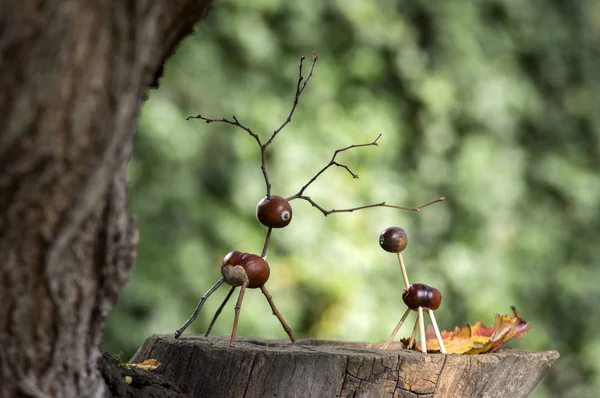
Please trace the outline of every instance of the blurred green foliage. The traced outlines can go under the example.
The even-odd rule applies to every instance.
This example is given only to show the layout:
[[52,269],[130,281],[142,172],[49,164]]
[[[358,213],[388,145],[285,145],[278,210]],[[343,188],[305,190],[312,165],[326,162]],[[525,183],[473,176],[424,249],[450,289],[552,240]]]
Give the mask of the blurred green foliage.
[[[480,1],[338,1],[216,0],[208,17],[168,62],[159,87],[144,105],[130,168],[130,210],[139,217],[141,241],[137,266],[107,324],[105,348],[130,354],[152,333],[172,333],[189,317],[201,295],[220,277],[219,262],[231,250],[260,253],[266,229],[254,219],[255,206],[265,193],[258,146],[246,132],[226,125],[184,119],[198,113],[215,118],[235,116],[265,138],[285,120],[291,106],[297,78],[299,57],[316,50],[321,58],[291,123],[268,150],[268,165],[274,194],[292,195],[344,145],[370,142],[381,132],[380,147],[357,148],[338,157],[361,177],[355,181],[341,168],[330,169],[306,192],[328,210],[380,202],[414,206],[444,195],[448,200],[417,213],[380,208],[325,217],[304,201],[294,201],[294,219],[289,227],[273,232],[268,258],[272,271],[267,285],[284,317],[300,337],[376,341],[386,339],[403,312],[401,274],[395,257],[378,248],[378,233],[390,225],[404,226],[411,242],[404,255],[410,280],[437,286],[445,297],[436,315],[442,329],[477,321],[493,323],[493,313],[509,313],[514,304],[535,329],[511,345],[533,350],[557,349],[562,356],[532,396],[593,397],[600,388],[600,114],[600,2],[594,0]],[[287,337],[259,291],[250,290],[245,297],[238,334],[274,338]],[[202,334],[227,291],[225,287],[212,296],[188,332]],[[229,335],[233,317],[233,300],[216,323],[214,333]],[[410,335],[411,321],[400,332]]]

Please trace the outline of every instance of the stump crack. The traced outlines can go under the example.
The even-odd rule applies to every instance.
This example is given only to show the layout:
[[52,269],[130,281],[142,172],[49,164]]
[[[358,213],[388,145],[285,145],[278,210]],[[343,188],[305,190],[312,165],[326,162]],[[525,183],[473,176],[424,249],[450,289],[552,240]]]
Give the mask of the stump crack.
[[375,358],[371,358],[373,359],[369,361],[370,363],[370,370],[367,371],[365,376],[365,369],[368,369],[369,362],[365,363],[368,360],[361,361],[361,362],[357,370],[357,375],[349,374],[354,377],[358,380],[358,387],[356,391],[359,392],[362,390],[368,390],[370,389],[364,385],[368,385],[373,384],[370,379],[374,377],[374,372]]
[[433,394],[427,393],[421,393],[411,390],[409,386],[409,389],[401,387],[396,388],[399,390],[407,393],[418,398],[420,397],[423,398],[433,398],[434,396]]
[[254,354],[253,359],[248,376],[248,377],[243,395],[243,397],[246,397],[247,395],[248,389],[250,385],[253,370],[257,361],[257,355],[255,355]]
[[348,368],[349,366],[350,361],[350,357],[346,357],[346,363],[344,376],[342,381],[340,391],[338,395],[336,396],[341,397],[342,397],[342,393],[346,384],[347,377],[349,374]]
[[469,356],[468,361],[461,374],[459,381],[459,385],[462,389],[464,383],[462,381],[468,379],[468,376],[471,370],[472,364],[472,358],[470,357]]
[[393,373],[395,371],[390,367],[385,365],[384,362],[384,358],[380,358],[380,363],[382,367],[383,368]]
[[445,354],[444,359],[441,368],[436,380],[433,392],[434,396],[435,395],[438,389],[438,387],[441,377],[446,365],[448,356],[446,355]]

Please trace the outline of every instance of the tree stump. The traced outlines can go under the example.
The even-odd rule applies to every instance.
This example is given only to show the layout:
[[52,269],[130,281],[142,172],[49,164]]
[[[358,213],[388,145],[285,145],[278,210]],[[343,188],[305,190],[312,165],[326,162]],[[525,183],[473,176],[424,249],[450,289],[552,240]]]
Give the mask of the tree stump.
[[472,356],[464,355],[423,354],[403,349],[383,350],[372,348],[370,344],[308,339],[301,339],[293,346],[286,340],[269,340],[238,338],[237,347],[229,347],[229,336],[205,336],[186,335],[176,340],[170,335],[152,335],[133,357],[131,363],[153,358],[161,362],[157,372],[165,375],[186,394],[193,397],[386,397],[526,397],[548,371],[559,356],[557,351],[535,352],[513,349],[502,349],[495,353]]

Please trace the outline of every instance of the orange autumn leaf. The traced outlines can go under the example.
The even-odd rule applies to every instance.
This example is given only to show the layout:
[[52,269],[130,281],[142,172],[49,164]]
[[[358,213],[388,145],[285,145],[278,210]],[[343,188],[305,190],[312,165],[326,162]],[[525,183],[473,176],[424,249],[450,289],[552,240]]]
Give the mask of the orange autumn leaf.
[[[486,326],[479,321],[472,325],[467,325],[459,329],[457,325],[453,331],[444,331],[440,332],[447,354],[458,354],[473,355],[487,353],[496,351],[505,343],[512,338],[520,338],[530,329],[526,321],[519,317],[516,307],[512,307],[515,316],[500,315],[496,313],[495,318],[495,324],[492,326]],[[439,352],[440,348],[433,327],[429,325],[426,332],[427,352]],[[415,347],[419,347],[418,343]]]
[[130,367],[132,367],[149,371],[153,371],[154,370],[160,366],[160,362],[155,359],[149,359],[139,363],[130,364]]

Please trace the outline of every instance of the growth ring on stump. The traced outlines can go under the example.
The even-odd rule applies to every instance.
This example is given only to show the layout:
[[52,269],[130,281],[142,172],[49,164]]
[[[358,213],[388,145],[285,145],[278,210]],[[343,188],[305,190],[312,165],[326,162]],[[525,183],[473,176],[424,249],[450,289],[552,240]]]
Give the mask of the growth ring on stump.
[[526,397],[544,376],[559,356],[557,351],[535,352],[513,349],[502,349],[495,353],[471,356],[463,355],[424,354],[407,350],[382,350],[370,348],[370,344],[308,339],[300,340],[293,346],[286,340],[270,340],[239,338],[235,348],[229,347],[229,337],[185,335],[176,340],[170,335],[152,335],[133,357],[131,363],[153,358],[162,363],[156,372],[164,375],[191,397],[286,397],[467,397]]

